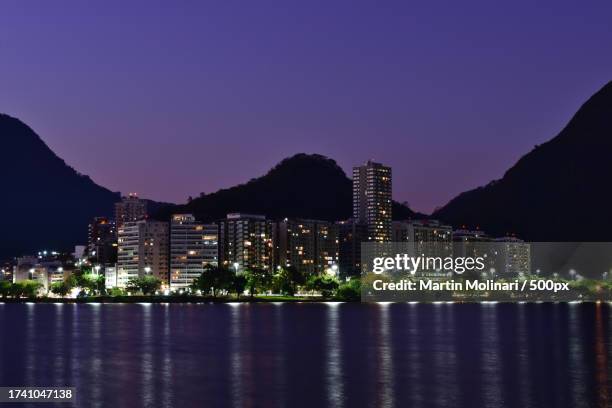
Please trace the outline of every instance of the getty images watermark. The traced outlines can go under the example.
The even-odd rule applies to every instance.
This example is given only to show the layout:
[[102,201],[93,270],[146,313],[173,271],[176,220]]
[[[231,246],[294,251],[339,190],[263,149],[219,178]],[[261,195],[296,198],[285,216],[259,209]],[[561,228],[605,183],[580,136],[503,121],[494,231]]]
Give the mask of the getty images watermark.
[[391,243],[366,243],[362,245],[362,301],[368,301],[549,301],[612,301],[612,243],[528,243],[516,240],[504,242],[413,242]]

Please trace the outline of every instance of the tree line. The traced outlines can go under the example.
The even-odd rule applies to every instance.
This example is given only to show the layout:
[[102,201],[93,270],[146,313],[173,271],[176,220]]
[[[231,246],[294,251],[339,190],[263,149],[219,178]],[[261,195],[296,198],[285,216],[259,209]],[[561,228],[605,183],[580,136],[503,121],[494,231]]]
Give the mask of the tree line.
[[[347,281],[340,281],[335,277],[323,274],[304,274],[294,267],[278,268],[273,271],[261,268],[247,269],[238,274],[232,269],[222,266],[208,265],[186,290],[175,291],[169,294],[174,296],[189,295],[205,296],[214,298],[234,296],[238,299],[245,294],[252,299],[258,295],[272,294],[292,297],[299,293],[313,295],[318,294],[325,298],[351,301],[360,300],[361,286],[359,278],[353,278]],[[162,280],[152,275],[144,275],[129,280],[125,289],[117,288],[106,288],[104,275],[91,274],[91,270],[83,269],[72,274],[63,281],[51,283],[48,291],[59,297],[65,297],[76,289],[77,299],[95,296],[122,296],[132,294],[141,294],[146,296],[158,294],[162,287]],[[38,295],[42,286],[37,280],[26,280],[15,283],[0,280],[0,298],[33,298]]]

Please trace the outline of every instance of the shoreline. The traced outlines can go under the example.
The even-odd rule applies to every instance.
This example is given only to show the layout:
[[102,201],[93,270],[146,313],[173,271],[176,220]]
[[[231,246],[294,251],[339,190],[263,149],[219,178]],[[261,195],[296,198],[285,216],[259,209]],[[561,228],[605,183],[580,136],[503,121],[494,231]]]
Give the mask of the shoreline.
[[219,298],[195,296],[172,297],[164,296],[119,296],[115,297],[105,296],[78,299],[74,298],[0,298],[0,304],[30,304],[34,303],[47,304],[141,304],[145,303],[154,304],[165,304],[169,303],[184,304],[217,304],[240,303],[334,303],[369,304],[381,303],[386,304],[392,303],[429,304],[435,305],[446,304],[566,304],[612,304],[612,301],[598,300],[576,300],[572,301],[560,300],[532,300],[510,301],[506,300],[476,301],[465,300],[461,301],[408,300],[402,301],[376,301],[344,300],[332,298],[321,298],[259,297],[251,298],[247,297],[238,299],[234,298]]

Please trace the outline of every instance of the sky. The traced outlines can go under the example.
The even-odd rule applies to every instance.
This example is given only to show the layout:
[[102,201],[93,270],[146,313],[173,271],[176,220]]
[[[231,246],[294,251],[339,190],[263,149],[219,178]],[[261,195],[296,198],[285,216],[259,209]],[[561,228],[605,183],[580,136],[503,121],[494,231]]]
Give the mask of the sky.
[[424,213],[444,204],[459,193],[498,178],[525,153],[558,133],[582,103],[612,78],[612,1],[540,1],[333,1],[148,1],[60,2],[4,0],[0,14],[0,111],[17,117],[32,127],[59,156],[80,172],[113,191],[139,192],[142,197],[174,202],[241,183],[265,173],[279,161],[298,152],[319,153],[335,159],[349,175],[352,167],[371,159],[393,166],[393,197]]

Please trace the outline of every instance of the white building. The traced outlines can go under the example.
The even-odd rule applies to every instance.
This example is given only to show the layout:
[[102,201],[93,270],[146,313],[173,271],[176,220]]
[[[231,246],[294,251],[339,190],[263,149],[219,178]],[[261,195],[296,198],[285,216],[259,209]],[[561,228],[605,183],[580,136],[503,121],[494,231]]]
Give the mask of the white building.
[[[118,283],[117,274],[117,268],[108,266],[104,269],[105,282],[105,286],[108,290],[114,287],[119,287]],[[124,285],[128,282],[125,282]]]
[[205,225],[197,222],[194,216],[190,214],[174,214],[170,226],[170,288],[174,290],[187,287],[191,285],[195,279],[201,275],[206,265],[217,265],[218,238],[217,225]]
[[163,287],[168,284],[169,259],[169,236],[168,223],[164,222],[148,220],[143,220],[135,222],[127,222],[118,228],[118,251],[117,274],[117,286],[124,288],[129,280],[144,275],[153,275],[160,279]]

